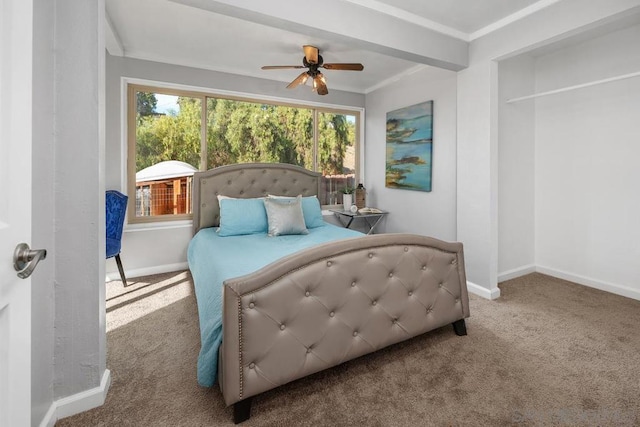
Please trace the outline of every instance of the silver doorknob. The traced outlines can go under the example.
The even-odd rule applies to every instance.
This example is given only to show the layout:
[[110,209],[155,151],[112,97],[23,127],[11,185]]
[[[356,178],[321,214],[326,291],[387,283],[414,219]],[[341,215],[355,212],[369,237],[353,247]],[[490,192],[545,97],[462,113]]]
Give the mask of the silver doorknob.
[[47,252],[45,249],[31,250],[28,244],[22,243],[17,245],[15,250],[13,259],[14,263],[14,269],[18,271],[17,275],[19,278],[26,279],[32,274],[39,261],[46,258]]

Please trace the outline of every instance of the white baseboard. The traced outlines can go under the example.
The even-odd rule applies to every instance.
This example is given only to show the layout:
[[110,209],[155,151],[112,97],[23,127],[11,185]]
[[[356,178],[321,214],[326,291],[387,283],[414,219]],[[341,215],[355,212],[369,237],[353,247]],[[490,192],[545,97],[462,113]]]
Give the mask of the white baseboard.
[[111,382],[110,370],[106,369],[103,374],[100,385],[92,389],[88,390],[54,401],[41,422],[39,427],[53,427],[59,419],[71,416],[94,408],[103,405]]
[[537,271],[535,265],[531,264],[532,265],[527,265],[517,268],[503,272],[498,274],[498,283],[508,280],[523,276],[527,274],[533,273]]
[[56,411],[56,402],[53,402],[49,408],[43,419],[40,424],[40,427],[54,427],[56,422],[57,422]]
[[[633,299],[640,300],[640,290],[587,277],[544,266],[536,265],[527,265],[498,274],[498,283],[536,272],[540,273],[579,284]],[[484,288],[480,287],[479,292],[475,292],[471,286],[468,287],[470,291],[486,298],[485,294],[489,291]]]
[[472,293],[482,297],[486,299],[492,300],[496,299],[500,297],[500,289],[496,287],[496,288],[490,290],[484,287],[469,281],[467,281],[467,287],[468,291]]
[[[177,271],[184,270],[188,269],[188,262],[183,262],[179,263],[169,264],[136,269],[130,270],[125,270],[125,278],[132,278],[151,275],[155,274],[159,274]],[[120,280],[120,276],[118,270],[113,272],[108,272],[106,276],[106,281]]]
[[633,299],[640,300],[640,290],[634,289],[624,286],[596,280],[591,278],[570,273],[555,269],[542,266],[536,266],[536,272],[544,274],[590,287],[612,293]]

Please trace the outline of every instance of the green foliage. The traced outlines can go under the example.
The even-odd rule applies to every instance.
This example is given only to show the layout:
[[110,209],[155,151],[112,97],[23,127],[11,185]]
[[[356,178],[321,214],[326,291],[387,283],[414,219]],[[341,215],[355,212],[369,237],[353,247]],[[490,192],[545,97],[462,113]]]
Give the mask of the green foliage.
[[155,109],[157,105],[157,99],[154,93],[144,92],[136,92],[137,102],[137,114],[142,117],[151,115],[155,113]]
[[332,175],[344,173],[343,166],[343,162],[349,141],[349,124],[344,115],[340,115],[329,113],[321,113],[319,116],[319,132],[318,151],[320,168],[324,175]]
[[139,117],[138,125],[136,131],[136,170],[139,171],[147,167],[166,160],[177,160],[186,162],[196,167],[200,166],[200,122],[201,108],[199,99],[179,97],[178,102],[181,111],[175,115],[155,115]]
[[[309,109],[235,101],[223,99],[207,98],[207,117],[206,130],[207,148],[206,169],[228,164],[250,162],[278,162],[294,164],[313,170],[313,111]],[[198,167],[200,162],[200,134],[201,108],[199,99],[180,97],[178,101],[180,108],[176,115],[138,115],[137,140],[137,171],[164,160],[180,160]],[[327,174],[341,174],[346,150],[354,141],[355,127],[343,114],[319,113],[319,128],[318,157],[321,171]]]
[[347,185],[341,189],[340,192],[344,194],[353,194],[355,190],[354,188],[348,185]]

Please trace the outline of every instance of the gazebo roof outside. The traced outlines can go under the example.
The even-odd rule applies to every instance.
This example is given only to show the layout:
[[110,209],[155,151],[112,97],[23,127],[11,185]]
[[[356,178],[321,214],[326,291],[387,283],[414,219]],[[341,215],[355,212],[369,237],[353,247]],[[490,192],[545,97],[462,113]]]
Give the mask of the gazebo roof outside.
[[188,176],[192,176],[198,169],[190,164],[180,161],[171,160],[169,161],[164,161],[148,167],[136,173],[136,182],[142,182],[155,181],[175,178]]

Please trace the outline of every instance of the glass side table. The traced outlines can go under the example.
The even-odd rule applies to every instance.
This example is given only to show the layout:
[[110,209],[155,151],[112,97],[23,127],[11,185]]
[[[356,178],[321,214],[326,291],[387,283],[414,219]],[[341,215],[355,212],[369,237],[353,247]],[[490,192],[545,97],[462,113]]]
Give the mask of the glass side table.
[[376,227],[380,222],[384,216],[388,215],[389,212],[376,209],[372,212],[361,212],[360,210],[356,212],[347,211],[340,209],[330,209],[330,210],[342,225],[346,228],[350,228],[356,219],[362,219],[369,229],[367,235],[373,234]]

